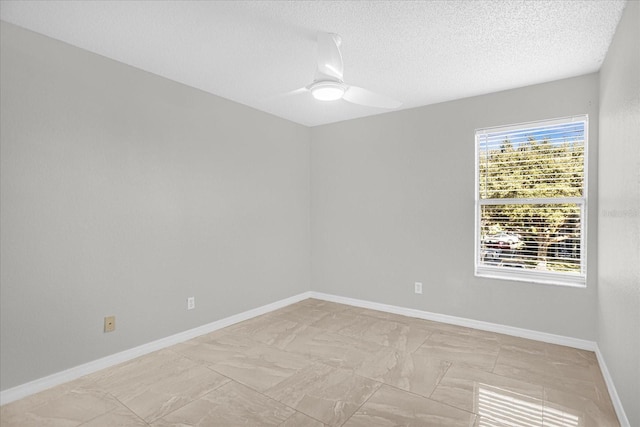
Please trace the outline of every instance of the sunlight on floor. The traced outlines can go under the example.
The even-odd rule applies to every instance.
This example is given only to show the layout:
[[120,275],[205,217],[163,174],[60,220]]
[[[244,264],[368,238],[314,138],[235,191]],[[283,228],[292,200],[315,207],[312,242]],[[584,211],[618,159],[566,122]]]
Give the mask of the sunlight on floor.
[[476,382],[475,393],[475,401],[477,413],[482,417],[478,427],[494,427],[493,420],[506,425],[515,425],[526,427],[548,426],[553,427],[579,427],[584,425],[581,416],[565,408],[560,409],[547,406],[540,400],[516,393],[500,388]]

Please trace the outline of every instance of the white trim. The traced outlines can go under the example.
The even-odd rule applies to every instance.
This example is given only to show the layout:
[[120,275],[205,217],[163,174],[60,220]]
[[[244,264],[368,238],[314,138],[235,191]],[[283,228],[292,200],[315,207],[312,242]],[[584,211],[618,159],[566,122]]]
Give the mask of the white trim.
[[631,427],[602,354],[596,342],[481,321],[368,301],[317,292],[309,291],[192,329],[87,363],[0,392],[0,406],[58,385],[138,357],[185,341],[284,307],[306,299],[312,298],[412,317],[493,332],[596,352],[595,353],[615,410],[622,427]]
[[309,297],[323,300],[396,314],[461,326],[513,336],[590,351],[594,351],[617,416],[622,427],[631,427],[620,399],[617,393],[614,382],[609,372],[601,352],[596,342],[509,326],[459,317],[390,305],[311,291]]
[[585,199],[581,197],[567,197],[563,198],[561,197],[545,198],[541,197],[539,198],[511,198],[489,199],[478,199],[478,203],[483,206],[489,205],[522,204],[569,204],[584,205]]
[[50,375],[0,392],[0,406],[50,388],[98,371],[130,360],[135,358],[185,341],[258,316],[309,298],[311,293],[306,292],[231,316],[185,331],[117,353],[80,365]]
[[605,362],[604,357],[599,348],[600,347],[596,345],[595,353],[598,361],[598,363],[604,379],[618,419],[622,427],[631,427],[630,423],[627,417],[620,399],[618,395],[612,378]]
[[386,312],[396,314],[476,329],[498,333],[555,344],[591,351],[595,351],[596,347],[596,343],[592,341],[541,332],[471,319],[413,309],[344,297],[315,292],[312,291],[310,297],[323,300]]
[[[589,176],[588,172],[589,152],[589,114],[582,114],[564,117],[503,126],[488,127],[476,129],[474,134],[475,156],[475,227],[474,264],[476,276],[525,282],[586,288],[587,264],[588,255],[587,251],[588,241],[587,237],[588,205],[589,194],[588,189]],[[512,130],[528,130],[560,125],[569,123],[583,123],[584,128],[583,181],[582,197],[552,198],[526,198],[482,199],[480,193],[480,141],[483,136],[486,143],[487,134],[506,132]],[[569,273],[540,271],[528,269],[512,269],[485,265],[481,260],[482,247],[481,236],[481,226],[482,206],[510,204],[560,204],[563,203],[576,204],[580,206],[580,275],[574,276]]]
[[475,277],[481,277],[507,280],[520,281],[539,284],[565,286],[577,288],[586,288],[586,275],[579,273],[559,273],[548,271],[542,271],[505,267],[488,266],[484,265],[476,265]]
[[538,128],[541,125],[559,125],[565,123],[575,123],[584,122],[588,123],[588,114],[578,114],[580,115],[575,115],[551,119],[545,119],[519,123],[508,125],[501,125],[474,129],[476,133],[490,133],[504,131],[519,130],[521,129],[526,130]]

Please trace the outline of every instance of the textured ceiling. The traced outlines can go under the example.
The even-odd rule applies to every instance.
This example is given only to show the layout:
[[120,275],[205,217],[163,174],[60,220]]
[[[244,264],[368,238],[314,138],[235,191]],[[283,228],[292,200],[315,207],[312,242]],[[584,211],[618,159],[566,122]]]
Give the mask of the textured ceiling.
[[549,1],[173,1],[14,1],[1,0],[0,16],[3,20],[147,71],[305,125],[312,126],[382,113],[389,111],[354,105],[343,100],[328,102],[317,101],[307,92],[289,96],[280,96],[311,83],[315,72],[317,31],[341,34],[345,82],[370,89],[401,101],[404,109],[595,72],[600,68],[625,4],[625,0]]

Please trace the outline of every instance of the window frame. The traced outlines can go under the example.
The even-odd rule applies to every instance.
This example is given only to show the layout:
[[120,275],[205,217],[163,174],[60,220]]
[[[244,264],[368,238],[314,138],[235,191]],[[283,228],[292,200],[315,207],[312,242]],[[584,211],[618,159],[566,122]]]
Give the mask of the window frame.
[[[475,221],[475,232],[474,275],[479,277],[527,282],[532,283],[577,287],[584,288],[587,282],[587,245],[588,187],[589,118],[587,113],[573,116],[526,122],[502,126],[485,127],[476,129],[474,134],[475,154],[475,205],[474,209]],[[488,133],[523,130],[545,126],[566,124],[584,122],[583,186],[582,197],[491,199],[482,199],[480,192],[480,136]],[[511,267],[487,265],[481,261],[482,251],[482,206],[491,205],[524,204],[555,204],[576,204],[580,206],[580,273],[542,271]]]

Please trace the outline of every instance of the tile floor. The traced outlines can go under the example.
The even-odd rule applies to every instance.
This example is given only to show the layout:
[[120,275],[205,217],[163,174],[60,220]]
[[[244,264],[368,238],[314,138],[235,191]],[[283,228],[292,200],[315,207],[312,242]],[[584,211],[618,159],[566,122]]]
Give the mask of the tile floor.
[[498,427],[509,426],[602,427],[619,425],[594,353],[492,333],[316,300],[310,299],[96,373],[1,407],[0,426],[38,427],[61,426],[105,427],[132,426],[168,427],[173,426],[433,426]]

